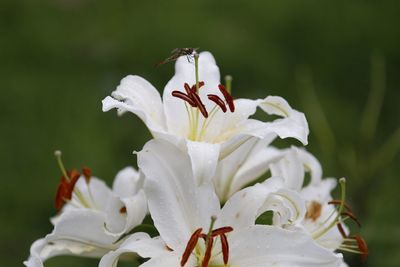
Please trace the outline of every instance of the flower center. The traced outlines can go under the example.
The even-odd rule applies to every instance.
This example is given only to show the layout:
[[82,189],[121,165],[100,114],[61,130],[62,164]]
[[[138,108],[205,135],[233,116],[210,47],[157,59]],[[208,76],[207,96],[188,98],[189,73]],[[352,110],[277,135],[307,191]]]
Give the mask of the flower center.
[[[191,254],[194,253],[200,266],[203,267],[209,267],[209,264],[212,257],[212,249],[216,238],[219,237],[221,244],[221,251],[225,267],[228,263],[229,259],[229,247],[228,240],[226,234],[233,231],[233,227],[227,226],[223,227],[212,230],[213,225],[215,221],[214,219],[211,223],[210,230],[207,234],[203,233],[203,229],[199,228],[191,235],[181,259],[181,267],[184,267],[189,259]],[[200,239],[204,239],[205,249],[204,254],[201,249],[197,246]]]
[[[325,220],[321,225],[321,227],[317,228],[312,234],[313,239],[317,239],[321,237],[334,227],[336,226],[343,238],[343,243],[337,248],[340,250],[354,253],[361,254],[364,260],[368,254],[368,248],[366,243],[360,235],[350,236],[346,233],[342,224],[345,220],[351,219],[357,223],[360,228],[360,223],[349,206],[345,203],[345,185],[346,181],[345,178],[341,178],[339,181],[341,188],[341,199],[329,201],[328,204],[334,205],[338,205],[338,208],[333,211]],[[311,219],[315,222],[320,216],[322,207],[321,204],[315,201],[312,201],[308,208],[306,215],[306,218]],[[333,217],[334,219],[329,223],[329,222]]]
[[[56,150],[55,154],[58,164],[62,173],[62,176],[57,189],[55,201],[55,206],[57,211],[60,211],[65,204],[70,202],[73,198],[73,194],[74,192],[78,202],[83,206],[87,208],[93,208],[94,201],[89,185],[91,178],[91,170],[85,166],[82,170],[83,176],[85,179],[91,201],[86,198],[79,189],[75,186],[81,176],[78,170],[74,169],[68,172],[65,168],[61,158],[62,154],[61,151]],[[92,201],[93,205],[89,205]]]
[[[188,83],[183,84],[186,93],[175,89],[172,93],[172,96],[176,97],[184,101],[184,102],[189,120],[189,134],[188,139],[195,141],[200,141],[218,110],[222,110],[225,114],[229,108],[230,113],[235,111],[234,100],[230,93],[231,84],[232,78],[229,76],[226,77],[227,90],[223,84],[218,84],[218,89],[223,96],[224,100],[219,96],[215,94],[208,94],[207,98],[215,104],[213,108],[208,111],[205,106],[199,95],[199,89],[204,86],[205,82],[199,81],[198,68],[198,60],[199,56],[196,52],[194,55],[195,63],[195,75],[196,83],[190,87]],[[204,118],[202,125],[199,125],[199,111]]]

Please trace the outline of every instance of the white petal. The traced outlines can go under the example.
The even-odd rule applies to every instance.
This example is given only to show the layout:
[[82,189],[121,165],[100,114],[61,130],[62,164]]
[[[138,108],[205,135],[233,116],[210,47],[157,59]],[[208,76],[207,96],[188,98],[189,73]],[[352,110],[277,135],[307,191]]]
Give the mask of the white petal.
[[[142,267],[179,267],[180,265],[180,256],[182,256],[175,253],[169,253],[169,254],[158,257],[153,258],[139,266]],[[191,262],[188,262],[185,266],[187,267],[192,266],[194,267],[196,265],[191,265]]]
[[[91,177],[89,184],[86,183],[84,177],[80,177],[76,184],[76,188],[78,188],[91,208],[99,210],[105,210],[110,197],[112,197],[113,194],[110,188],[106,185],[104,181],[94,177]],[[82,206],[81,202],[75,200],[79,200],[75,192],[73,194],[73,204],[77,204],[74,206]]]
[[119,196],[122,197],[127,197],[134,196],[142,187],[143,179],[140,179],[140,176],[138,171],[137,171],[132,167],[126,167],[117,173],[116,177],[113,183],[113,192]]
[[243,189],[231,196],[222,208],[220,217],[218,219],[218,226],[222,227],[225,226],[230,226],[234,228],[234,229],[238,229],[249,226],[254,225],[260,209],[268,195],[266,192],[265,187],[257,183],[256,185]]
[[275,227],[267,226],[254,226],[240,231],[234,231],[228,236],[230,247],[230,257],[229,262],[231,267],[263,267],[268,266],[301,267],[319,266],[320,267],[340,267],[340,257],[329,251],[319,246],[306,234],[299,232],[283,230]]
[[228,155],[219,161],[216,172],[214,178],[213,178],[217,194],[222,201],[223,202],[227,200],[234,191],[231,190],[233,183],[235,175],[241,166],[252,154],[252,150],[256,147],[258,139],[253,137],[249,138],[237,147]]
[[99,264],[99,267],[113,267],[117,266],[120,256],[128,254],[136,254],[144,258],[154,257],[158,257],[169,253],[164,242],[159,238],[151,238],[148,234],[144,233],[135,233],[128,237],[115,251],[112,251],[103,256]]
[[218,161],[219,154],[220,150],[219,151],[220,145],[218,144],[213,144],[202,142],[187,141],[187,145],[188,153],[190,157],[195,179],[196,179],[198,185],[205,183],[209,183],[214,175]]
[[286,100],[280,97],[274,96],[269,96],[263,100],[257,100],[259,107],[269,114],[274,115],[282,116],[283,118],[275,120],[271,122],[263,122],[255,120],[248,120],[247,124],[244,129],[243,132],[251,135],[260,137],[268,135],[272,133],[277,134],[281,138],[286,138],[290,137],[295,138],[302,142],[305,146],[307,143],[307,139],[309,131],[308,124],[304,115],[304,114],[295,110],[290,107]]
[[[234,99],[235,111],[230,113],[229,109],[225,114],[220,109],[213,117],[209,119],[207,128],[205,129],[205,133],[203,136],[203,140],[214,143],[220,143],[225,141],[231,138],[241,132],[246,125],[247,119],[256,112],[257,102],[252,100],[246,99]],[[222,95],[220,99],[224,99]],[[217,94],[214,91],[213,94]]]
[[147,205],[147,199],[145,195],[144,190],[140,190],[135,196],[121,199],[127,209],[126,217],[126,221],[125,228],[122,232],[126,233],[128,232],[136,226],[142,223],[146,215],[148,210]]
[[146,80],[138,76],[129,75],[122,79],[120,84],[115,91],[112,92],[112,97],[107,97],[102,101],[103,105],[103,111],[108,111],[113,108],[117,108],[119,114],[129,111],[135,114],[144,121],[144,122],[151,131],[165,131],[166,129],[162,103],[159,92]]
[[293,147],[292,149],[296,149],[298,154],[298,156],[304,165],[306,171],[310,172],[311,178],[310,184],[317,184],[321,181],[322,177],[322,169],[321,165],[317,159],[310,153],[305,150],[306,149]]
[[[218,203],[203,202],[201,194],[205,194],[204,189],[198,189],[195,184],[189,156],[168,142],[161,140],[151,140],[145,145],[143,149],[138,155],[138,164],[140,168],[146,176],[145,185],[145,191],[148,198],[149,209],[156,227],[159,231],[161,236],[170,247],[176,250],[185,246],[190,236],[197,228],[208,226],[210,222],[210,217],[215,214],[215,209],[220,203],[214,198]],[[199,210],[202,214],[202,218],[199,218]],[[204,204],[204,208],[199,206]],[[212,194],[210,191],[207,195]]]
[[113,243],[118,239],[118,235],[114,235],[108,232],[104,227],[105,219],[105,213],[88,209],[77,209],[75,210],[70,210],[63,212],[55,226],[54,231],[45,238],[49,242],[55,242],[59,240],[67,240],[81,244],[86,247],[98,247],[108,249],[114,248]]
[[336,179],[332,178],[328,178],[321,180],[321,182],[317,184],[310,184],[304,188],[302,189],[301,194],[303,198],[310,201],[314,200],[320,203],[324,203],[330,201],[332,198],[330,192],[335,188],[337,184]]
[[300,196],[297,192],[284,188],[284,180],[280,177],[271,177],[259,185],[264,191],[265,198],[263,205],[259,210],[259,216],[266,211],[274,211],[273,221],[274,225],[281,226],[298,223],[299,221],[303,219],[306,211],[305,206],[305,202]]
[[348,265],[344,262],[343,258],[341,263],[340,266],[341,267],[348,267]]
[[266,145],[269,144],[269,140],[263,139],[258,142],[257,147],[255,147],[250,155],[237,171],[234,177],[233,182],[231,186],[231,194],[239,190],[263,175],[269,168],[270,163],[277,159],[281,153],[278,149]]
[[[43,267],[43,262],[48,258],[41,257],[41,252],[46,245],[47,243],[45,239],[43,238],[35,241],[31,246],[30,251],[30,255],[28,259],[29,260],[24,261],[24,265],[28,267]],[[52,256],[54,255],[50,255],[50,257]]]
[[124,204],[119,197],[115,196],[114,196],[109,199],[108,204],[105,210],[106,216],[105,226],[108,231],[114,234],[118,234],[119,235],[123,233],[125,228],[126,222],[126,216],[128,216],[124,213],[121,213],[120,210],[125,206]]
[[30,254],[28,260],[24,262],[25,266],[32,267],[42,267],[45,265],[43,263],[50,258],[62,255],[72,255],[84,257],[93,257],[98,258],[104,255],[109,249],[101,247],[97,247],[84,243],[77,241],[69,240],[68,237],[47,241],[48,237],[37,240],[33,243],[31,247]]
[[[147,204],[145,195],[143,189],[135,195],[130,197],[120,198],[116,196],[112,197],[109,201],[106,210],[106,226],[107,230],[114,234],[121,235],[128,232],[136,226],[141,224],[147,212]],[[126,212],[120,211],[125,207]]]
[[243,189],[233,195],[226,203],[222,209],[220,219],[219,221],[222,226],[228,225],[238,229],[252,225],[254,225],[257,217],[266,211],[274,211],[274,224],[279,226],[290,223],[296,223],[304,218],[305,210],[304,202],[296,192],[282,188],[283,184],[283,179],[276,177],[271,177],[261,184],[257,184],[253,186]]
[[292,190],[281,188],[269,196],[265,202],[264,206],[260,209],[260,213],[264,212],[269,210],[274,211],[273,224],[278,226],[282,226],[300,223],[300,221],[304,218],[306,211],[305,202],[298,193]]
[[293,149],[290,149],[282,152],[283,158],[278,161],[271,164],[270,168],[272,176],[278,176],[284,178],[285,182],[285,187],[293,190],[300,191],[303,185],[304,179],[304,166],[300,159],[298,155],[297,150]]

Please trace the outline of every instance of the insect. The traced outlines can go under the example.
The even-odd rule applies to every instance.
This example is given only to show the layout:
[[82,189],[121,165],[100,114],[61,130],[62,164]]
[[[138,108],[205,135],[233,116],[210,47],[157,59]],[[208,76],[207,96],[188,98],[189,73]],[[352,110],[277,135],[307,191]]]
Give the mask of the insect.
[[192,61],[193,55],[199,48],[177,48],[171,51],[171,56],[160,62],[155,65],[155,67],[159,67],[159,66],[176,60],[180,57],[182,56],[186,56],[189,63],[190,62]]

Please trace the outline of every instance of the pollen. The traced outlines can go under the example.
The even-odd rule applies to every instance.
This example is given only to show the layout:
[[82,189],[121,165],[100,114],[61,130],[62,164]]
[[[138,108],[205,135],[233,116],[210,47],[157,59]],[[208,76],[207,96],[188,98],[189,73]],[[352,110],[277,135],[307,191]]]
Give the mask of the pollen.
[[122,214],[126,214],[127,213],[127,209],[126,206],[124,206],[120,208],[119,212]]
[[55,201],[55,206],[57,211],[59,211],[67,201],[71,200],[73,191],[76,183],[80,177],[80,173],[75,169],[71,171],[67,172],[68,177],[62,176],[59,184],[57,190]]
[[322,206],[319,202],[315,201],[312,201],[308,206],[307,211],[305,217],[306,219],[310,219],[315,222],[321,215],[322,207]]

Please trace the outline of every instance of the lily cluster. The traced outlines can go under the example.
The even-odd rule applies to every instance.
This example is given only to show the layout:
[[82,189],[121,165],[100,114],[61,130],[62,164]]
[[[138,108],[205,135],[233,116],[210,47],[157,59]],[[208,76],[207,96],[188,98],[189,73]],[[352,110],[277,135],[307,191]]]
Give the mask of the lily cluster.
[[[55,203],[58,214],[50,220],[55,227],[52,232],[32,244],[29,259],[23,263],[29,267],[41,267],[47,259],[60,255],[69,255],[100,258],[99,267],[115,267],[120,260],[139,259],[142,267],[169,266],[173,267],[262,266],[346,266],[341,252],[354,252],[366,257],[368,248],[361,236],[350,233],[347,221],[359,223],[354,213],[346,203],[346,179],[323,178],[321,166],[317,159],[303,148],[293,147],[278,149],[270,144],[277,138],[294,138],[306,145],[309,131],[304,113],[294,110],[282,97],[272,96],[256,100],[232,98],[232,77],[225,78],[225,85],[221,84],[219,68],[210,52],[197,53],[193,50],[193,54],[179,57],[176,62],[174,76],[165,87],[162,98],[157,90],[146,80],[138,76],[126,76],[112,94],[103,100],[103,112],[116,108],[119,114],[130,112],[142,119],[154,137],[137,154],[138,171],[128,166],[117,174],[111,189],[88,169],[67,171],[61,159],[61,152],[55,152],[62,174],[57,191]],[[259,108],[272,117],[271,121],[262,121],[251,118]],[[330,194],[340,184],[341,197],[334,199]],[[189,55],[194,61],[188,60]]]

